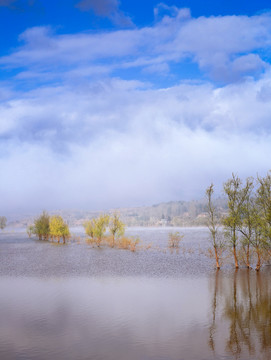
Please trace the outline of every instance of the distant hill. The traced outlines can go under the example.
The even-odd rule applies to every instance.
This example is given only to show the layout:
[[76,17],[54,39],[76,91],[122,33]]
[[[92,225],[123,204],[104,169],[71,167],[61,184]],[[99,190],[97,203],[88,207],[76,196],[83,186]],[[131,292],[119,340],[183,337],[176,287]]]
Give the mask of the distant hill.
[[[190,201],[172,201],[164,203],[161,203],[150,206],[113,209],[103,212],[111,214],[115,212],[119,213],[122,220],[128,226],[201,226],[206,225],[207,216],[206,207],[206,199]],[[59,214],[68,222],[69,226],[82,226],[86,220],[92,218],[97,217],[102,211],[69,210],[68,210],[58,210],[49,212],[50,215]],[[34,215],[20,216],[13,217],[9,222],[9,226],[20,227],[25,227],[33,222],[34,220],[39,214]],[[227,213],[227,201],[221,197],[213,201],[221,215]]]
[[[207,216],[206,207],[206,199],[193,201],[174,201],[158,204],[148,207],[144,207],[121,209],[118,210],[123,221],[129,226],[199,226],[206,225]],[[214,202],[218,210],[221,215],[227,213],[227,201],[224,199],[216,199]]]

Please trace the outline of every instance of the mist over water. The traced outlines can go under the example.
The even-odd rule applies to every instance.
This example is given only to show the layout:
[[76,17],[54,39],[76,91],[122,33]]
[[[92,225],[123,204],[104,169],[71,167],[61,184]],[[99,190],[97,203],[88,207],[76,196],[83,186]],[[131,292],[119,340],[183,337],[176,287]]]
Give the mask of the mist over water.
[[[172,229],[138,229],[128,229],[129,235],[139,235],[144,243],[153,243],[152,249],[134,253],[125,250],[92,248],[82,243],[65,246],[31,240],[22,233],[0,234],[0,359],[173,359],[269,359],[271,355],[271,289],[269,285],[271,270],[267,265],[259,274],[245,269],[237,271],[230,267],[218,272],[214,270],[212,260],[189,252],[170,253],[166,248],[168,234]],[[204,229],[179,229],[184,235],[184,243],[192,249],[208,247],[208,232]]]

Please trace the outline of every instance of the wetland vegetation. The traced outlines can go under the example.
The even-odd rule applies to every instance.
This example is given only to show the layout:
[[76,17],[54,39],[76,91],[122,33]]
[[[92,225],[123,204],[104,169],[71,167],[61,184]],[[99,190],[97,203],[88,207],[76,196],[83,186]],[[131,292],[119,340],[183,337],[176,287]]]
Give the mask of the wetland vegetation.
[[[227,203],[227,211],[222,212],[214,196],[214,184],[207,187],[204,217],[206,227],[191,228],[181,227],[132,228],[126,227],[120,213],[99,214],[86,220],[83,227],[71,228],[61,215],[50,215],[45,211],[28,226],[26,238],[23,229],[13,232],[3,230],[0,234],[0,358],[71,359],[77,358],[126,359],[128,354],[131,359],[150,359],[165,358],[171,360],[182,358],[190,360],[215,359],[266,360],[271,357],[270,317],[271,311],[270,263],[271,237],[271,176],[269,172],[266,177],[243,181],[235,174],[223,185]],[[12,339],[6,335],[6,329],[13,335]]]
[[[212,248],[216,261],[216,268],[220,269],[220,262],[223,251],[227,249],[233,254],[235,268],[238,269],[240,261],[244,262],[246,266],[249,270],[254,262],[256,271],[259,271],[264,263],[269,263],[271,255],[271,171],[264,177],[258,176],[256,180],[251,177],[246,179],[244,183],[237,175],[233,174],[231,179],[224,183],[224,192],[227,198],[228,209],[226,214],[220,218],[212,201],[212,197],[214,192],[214,185],[212,184],[206,189],[208,220],[208,227],[210,231]],[[220,223],[223,227],[223,238],[219,232],[219,227]]]
[[[224,192],[227,202],[227,211],[223,213],[214,198],[214,185],[212,184],[206,189],[205,216],[205,224],[210,232],[210,246],[207,251],[198,249],[198,253],[213,257],[215,261],[217,270],[228,261],[232,254],[235,268],[243,265],[249,269],[254,267],[258,272],[264,264],[269,264],[271,253],[271,174],[267,173],[266,177],[254,179],[249,177],[244,183],[235,173],[229,180],[224,183]],[[87,244],[98,247],[105,246],[120,249],[127,249],[133,251],[151,248],[151,244],[140,246],[140,237],[129,237],[124,234],[126,226],[119,213],[115,212],[109,214],[102,214],[84,221],[84,226]],[[49,216],[45,211],[35,220],[33,225],[28,226],[27,231],[29,236],[35,235],[39,240],[56,241],[60,243],[61,238],[64,245],[71,237],[69,226],[60,215]],[[179,251],[183,233],[171,231],[168,235],[168,248]],[[180,249],[184,252],[196,252],[183,244]],[[157,244],[153,245],[157,248]]]

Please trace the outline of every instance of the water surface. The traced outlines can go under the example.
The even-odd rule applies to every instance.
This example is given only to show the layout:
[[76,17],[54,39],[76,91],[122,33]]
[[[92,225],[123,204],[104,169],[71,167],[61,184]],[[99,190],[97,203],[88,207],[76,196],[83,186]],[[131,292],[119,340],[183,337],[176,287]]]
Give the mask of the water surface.
[[[107,249],[94,249],[81,243],[64,246],[30,240],[22,233],[2,234],[0,238],[0,359],[170,359],[271,359],[271,310],[270,267],[266,267],[259,274],[243,269],[236,272],[230,267],[219,272],[214,271],[212,261],[195,253],[187,252],[172,253],[165,251],[169,229],[131,229],[130,234],[140,235],[144,242],[152,242],[160,247],[134,253],[125,250]],[[181,229],[185,235],[184,242],[193,249],[208,246],[208,233],[203,229]]]

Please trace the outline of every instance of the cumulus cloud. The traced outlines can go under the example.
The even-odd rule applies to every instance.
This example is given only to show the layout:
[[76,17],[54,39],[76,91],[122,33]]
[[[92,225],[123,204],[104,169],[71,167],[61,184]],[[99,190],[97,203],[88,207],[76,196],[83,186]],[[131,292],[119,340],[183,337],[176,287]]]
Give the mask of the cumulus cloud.
[[213,79],[227,83],[240,80],[250,76],[257,76],[263,72],[271,65],[266,61],[271,40],[271,17],[269,13],[249,17],[243,16],[206,17],[192,18],[188,10],[175,8],[170,10],[170,15],[165,15],[151,27],[138,28],[100,33],[85,33],[57,35],[48,27],[37,27],[26,30],[20,37],[22,45],[10,55],[0,58],[0,63],[2,67],[31,69],[32,72],[45,71],[59,75],[69,70],[74,71],[81,67],[102,66],[109,72],[130,68],[140,72],[145,69],[152,72],[156,69],[172,69],[174,65],[189,61],[196,64],[200,70],[209,75]]
[[57,87],[46,87],[19,94],[1,103],[0,109],[2,116],[0,131],[1,203],[8,207],[21,209],[26,206],[48,208],[85,208],[102,209],[112,207],[150,204],[162,201],[197,198],[204,196],[204,190],[212,180],[218,186],[235,172],[242,176],[264,174],[269,168],[269,154],[271,150],[270,102],[265,100],[271,89],[271,75],[268,73],[260,79],[217,88],[209,83],[195,84],[183,84],[165,89],[152,89],[139,82],[111,79],[94,83],[88,87],[72,87],[68,85]]
[[[203,196],[205,188],[212,182],[219,185],[235,171],[241,176],[264,174],[269,170],[269,156],[271,149],[271,127],[270,123],[271,103],[271,75],[268,54],[271,37],[271,15],[211,17],[193,18],[187,9],[180,9],[159,4],[156,11],[156,21],[153,26],[99,33],[57,34],[49,27],[37,27],[26,30],[20,37],[21,45],[9,55],[0,58],[0,66],[4,69],[13,69],[14,76],[0,85],[0,159],[1,179],[0,196],[3,209],[34,207],[49,208],[91,208],[96,209],[157,203],[161,201],[189,199]],[[209,80],[181,81],[177,70],[189,61],[194,62],[204,75],[209,74]],[[175,80],[175,86],[154,86],[150,81],[155,73]],[[211,82],[213,78],[224,82],[219,85]]]
[[92,10],[97,16],[106,17],[110,19],[115,23],[119,25],[126,26],[130,26],[133,24],[131,18],[125,15],[119,8],[119,1],[117,0],[82,0],[75,6],[77,7],[82,11],[88,11]]
[[190,18],[191,14],[190,9],[186,8],[179,9],[178,7],[174,6],[168,6],[167,4],[163,3],[159,3],[154,9],[154,16],[156,20],[161,20],[162,18],[163,22],[171,21],[170,20],[171,17],[176,17],[180,19]]

